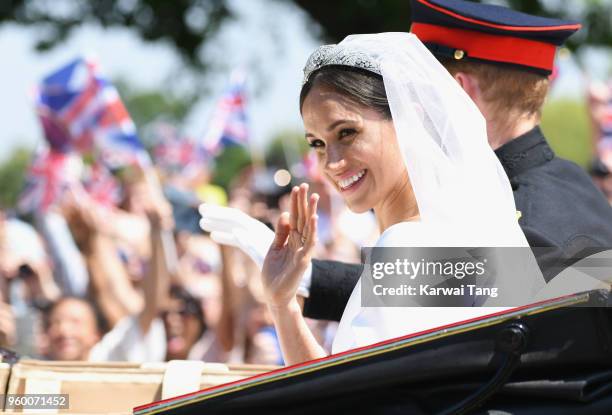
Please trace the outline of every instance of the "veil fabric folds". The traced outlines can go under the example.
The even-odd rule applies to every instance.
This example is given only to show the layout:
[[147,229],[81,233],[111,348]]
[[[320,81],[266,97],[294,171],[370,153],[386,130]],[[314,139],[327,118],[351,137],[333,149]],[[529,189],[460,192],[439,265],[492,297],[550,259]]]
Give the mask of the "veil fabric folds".
[[[511,186],[501,164],[488,144],[485,120],[472,100],[415,35],[406,33],[382,33],[349,36],[336,46],[336,53],[340,54],[365,56],[375,62],[383,78],[398,141],[419,209],[420,221],[395,225],[386,230],[378,241],[377,246],[446,247],[529,247],[528,243],[519,225]],[[333,346],[334,353],[414,332],[429,324],[441,325],[497,311],[487,307],[458,309],[449,307],[361,307],[361,281],[353,292],[344,313]],[[544,286],[543,277],[533,278],[532,272],[503,283],[519,286],[534,293]]]
[[487,232],[490,225],[505,228],[504,234],[499,235],[499,241],[506,241],[513,246],[519,241],[524,247],[528,245],[517,223],[515,206],[510,183],[500,163],[488,143],[484,118],[472,100],[415,35],[407,33],[383,33],[371,35],[350,35],[337,46],[365,53],[379,64],[401,150],[417,200],[423,222],[469,222],[476,233]]

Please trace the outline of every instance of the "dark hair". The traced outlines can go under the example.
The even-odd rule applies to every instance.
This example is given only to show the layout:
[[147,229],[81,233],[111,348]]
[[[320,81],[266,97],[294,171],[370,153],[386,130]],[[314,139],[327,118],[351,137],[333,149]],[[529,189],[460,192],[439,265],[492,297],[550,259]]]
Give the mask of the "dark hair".
[[77,301],[87,306],[91,311],[95,319],[96,327],[99,334],[102,335],[110,330],[110,326],[97,304],[85,298],[71,295],[67,295],[56,300],[55,302],[48,304],[45,310],[43,310],[43,325],[46,331],[49,327],[50,322],[49,320],[52,313],[58,306],[67,301]]
[[391,114],[382,76],[376,74],[362,69],[338,65],[330,65],[321,68],[311,74],[307,82],[303,85],[300,95],[300,112],[307,96],[311,89],[317,84],[322,84],[330,87],[345,95],[351,100],[366,107],[373,108],[387,119],[391,119]]
[[177,299],[183,303],[183,307],[182,311],[190,315],[194,316],[200,325],[198,336],[198,340],[203,335],[207,328],[205,317],[200,301],[184,288],[182,286],[173,284],[170,288],[170,297],[176,299]]

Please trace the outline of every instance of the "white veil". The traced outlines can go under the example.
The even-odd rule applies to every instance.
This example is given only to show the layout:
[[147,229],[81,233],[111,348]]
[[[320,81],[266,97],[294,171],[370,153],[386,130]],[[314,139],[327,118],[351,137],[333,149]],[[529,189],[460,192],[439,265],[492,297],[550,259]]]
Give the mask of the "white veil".
[[[357,50],[375,59],[379,64],[400,146],[417,200],[423,222],[456,222],[461,220],[482,228],[473,230],[487,232],[492,223],[497,229],[497,241],[513,246],[519,242],[524,246],[529,246],[517,224],[515,205],[509,181],[502,167],[487,141],[485,120],[474,103],[447,71],[418,39],[415,35],[407,33],[384,33],[371,35],[351,35],[337,45],[342,48]],[[500,234],[498,229],[503,226],[505,233]]]
[[[321,47],[321,54],[314,53],[305,69],[306,77],[316,68],[330,64],[360,67],[382,75],[399,144],[419,208],[421,226],[429,236],[420,240],[418,233],[400,233],[400,238],[391,238],[394,246],[434,246],[529,247],[528,242],[519,226],[511,186],[501,164],[488,144],[485,120],[474,103],[448,72],[412,33],[382,33],[369,35],[351,35],[335,46]],[[361,283],[357,285],[345,310],[334,345],[335,352],[405,334],[405,324],[398,320],[416,317],[402,314],[402,308],[361,308]],[[517,280],[508,282],[524,287],[530,292],[535,292],[545,284],[541,276],[535,281],[533,275],[517,276]],[[431,308],[420,308],[417,313],[456,313],[457,309]],[[435,246],[428,229],[435,229]],[[481,308],[470,313],[489,314]]]

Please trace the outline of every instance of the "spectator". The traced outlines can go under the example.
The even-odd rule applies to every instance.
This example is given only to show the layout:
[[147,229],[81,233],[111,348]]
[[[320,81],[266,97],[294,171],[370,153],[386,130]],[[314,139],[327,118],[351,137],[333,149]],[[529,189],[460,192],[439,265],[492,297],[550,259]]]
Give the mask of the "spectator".
[[105,330],[105,325],[101,314],[89,301],[76,297],[63,297],[53,304],[48,311],[44,327],[48,344],[46,357],[52,360],[66,361],[73,360],[88,360],[92,349],[99,341]]
[[[81,353],[81,358],[97,361],[162,361],[166,354],[163,323],[157,317],[159,310],[165,303],[170,277],[165,254],[164,239],[173,226],[170,209],[161,192],[150,183],[146,183],[140,195],[141,206],[150,226],[149,238],[151,255],[146,267],[146,274],[140,287],[135,286],[130,278],[126,266],[121,262],[115,242],[107,230],[106,222],[93,201],[86,198],[72,199],[66,206],[68,220],[78,245],[83,253],[89,269],[93,297],[112,327],[95,345],[91,345],[91,341],[84,342],[84,350],[90,345],[88,354]],[[91,322],[75,319],[87,332],[91,327]],[[72,312],[61,316],[65,320],[74,319],[74,310],[68,310]],[[50,348],[54,347],[50,341]]]
[[190,353],[195,344],[205,333],[207,329],[203,311],[199,301],[184,288],[176,285],[173,285],[170,291],[170,300],[167,307],[161,313],[164,324],[166,336],[166,360],[183,359],[193,358]]

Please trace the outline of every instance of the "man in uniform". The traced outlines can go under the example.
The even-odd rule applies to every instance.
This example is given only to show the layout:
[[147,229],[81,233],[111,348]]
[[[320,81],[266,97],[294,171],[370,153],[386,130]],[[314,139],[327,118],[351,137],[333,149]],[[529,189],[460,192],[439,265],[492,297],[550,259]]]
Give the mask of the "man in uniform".
[[[449,71],[480,109],[486,119],[489,142],[504,167],[513,188],[520,224],[531,247],[548,247],[544,251],[536,250],[535,254],[546,278],[551,279],[559,270],[559,266],[589,250],[604,250],[612,247],[612,209],[584,171],[574,163],[556,157],[539,128],[541,111],[548,89],[548,76],[552,73],[555,51],[580,25],[574,22],[539,17],[517,12],[503,7],[456,0],[412,0],[412,30]],[[312,267],[305,276],[299,293],[304,296],[304,316],[312,318],[338,321],[362,270],[362,265],[313,260]],[[267,251],[253,246],[241,246],[246,252]],[[262,238],[253,243],[261,244]]]

